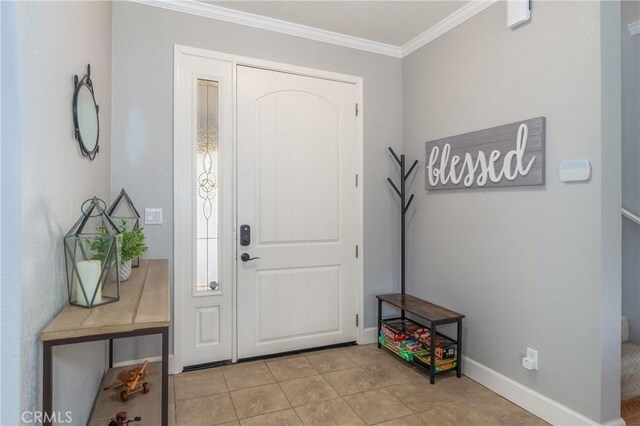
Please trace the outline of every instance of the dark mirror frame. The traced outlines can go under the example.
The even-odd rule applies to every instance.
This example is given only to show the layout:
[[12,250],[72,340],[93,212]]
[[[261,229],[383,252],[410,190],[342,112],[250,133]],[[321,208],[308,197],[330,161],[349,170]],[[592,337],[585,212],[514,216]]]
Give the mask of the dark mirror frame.
[[[90,77],[90,63],[87,66],[87,72],[83,78],[79,79],[78,75],[74,75],[74,91],[72,109],[73,107],[73,115],[75,131],[75,137],[79,144],[82,155],[87,157],[91,160],[94,160],[99,150],[99,137],[100,133],[99,112],[99,107],[96,102],[91,78]],[[96,112],[97,131],[95,147],[91,150],[89,150],[82,139],[82,136],[79,128],[78,117],[78,111],[77,107],[79,91],[84,86],[86,86],[90,92],[95,106]]]

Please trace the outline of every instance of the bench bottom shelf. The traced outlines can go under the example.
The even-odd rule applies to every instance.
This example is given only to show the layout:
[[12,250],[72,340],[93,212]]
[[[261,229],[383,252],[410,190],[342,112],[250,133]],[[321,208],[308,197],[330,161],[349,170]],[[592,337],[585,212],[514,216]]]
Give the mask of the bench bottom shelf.
[[[410,363],[427,374],[430,374],[431,367],[428,362],[423,361],[414,353],[410,351],[405,351],[390,344],[384,337],[380,336],[379,341],[382,347],[396,355],[405,361]],[[440,363],[436,363],[436,367],[435,374],[437,375],[451,371],[455,371],[458,363],[457,358],[440,360]],[[428,358],[428,353],[424,356]]]

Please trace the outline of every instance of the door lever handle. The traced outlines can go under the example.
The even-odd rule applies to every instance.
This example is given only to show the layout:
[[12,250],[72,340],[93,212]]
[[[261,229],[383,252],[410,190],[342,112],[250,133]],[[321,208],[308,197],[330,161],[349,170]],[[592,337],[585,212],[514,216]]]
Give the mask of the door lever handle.
[[247,253],[243,253],[241,256],[241,260],[244,262],[251,261],[251,260],[260,259],[260,257],[249,257],[251,256]]

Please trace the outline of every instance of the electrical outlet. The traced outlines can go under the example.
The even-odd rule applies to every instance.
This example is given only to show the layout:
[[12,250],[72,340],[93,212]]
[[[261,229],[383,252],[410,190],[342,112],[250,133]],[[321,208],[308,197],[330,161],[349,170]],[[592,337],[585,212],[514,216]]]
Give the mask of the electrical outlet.
[[527,351],[526,356],[522,358],[522,366],[526,369],[532,371],[538,369],[538,351],[531,348],[527,347]]

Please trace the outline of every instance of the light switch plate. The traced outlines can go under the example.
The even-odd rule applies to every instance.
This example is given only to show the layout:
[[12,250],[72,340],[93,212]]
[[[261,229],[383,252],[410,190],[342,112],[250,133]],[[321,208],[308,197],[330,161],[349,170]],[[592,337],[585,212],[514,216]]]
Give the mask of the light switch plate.
[[163,223],[163,212],[162,208],[145,208],[145,225],[158,225]]

